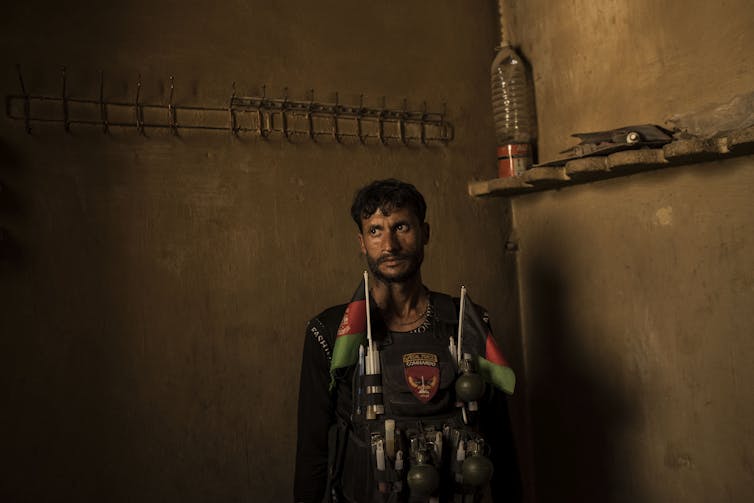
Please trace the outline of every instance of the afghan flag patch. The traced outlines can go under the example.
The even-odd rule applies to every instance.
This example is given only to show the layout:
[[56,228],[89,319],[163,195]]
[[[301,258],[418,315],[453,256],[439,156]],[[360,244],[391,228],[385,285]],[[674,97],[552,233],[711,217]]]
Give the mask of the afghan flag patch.
[[463,330],[464,336],[473,334],[478,337],[482,337],[484,341],[484,355],[477,355],[476,364],[479,373],[483,379],[511,396],[515,392],[516,376],[493,337],[489,324],[478,312],[470,298],[466,295],[465,300],[463,324]]
[[330,367],[331,378],[330,389],[334,386],[334,376],[337,369],[353,365],[358,361],[359,346],[365,342],[367,332],[365,283],[362,279],[344,313],[335,339]]

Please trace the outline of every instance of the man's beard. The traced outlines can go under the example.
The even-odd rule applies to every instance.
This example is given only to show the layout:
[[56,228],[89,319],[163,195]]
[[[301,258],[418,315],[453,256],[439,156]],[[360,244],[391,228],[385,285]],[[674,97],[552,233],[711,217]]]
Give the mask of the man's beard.
[[[374,259],[367,255],[367,263],[370,270],[376,279],[385,283],[404,283],[416,277],[419,271],[423,261],[423,253],[420,251],[413,253],[399,254],[389,255]],[[392,275],[385,275],[379,268],[380,264],[393,260],[402,260],[407,262],[408,266],[403,272]]]

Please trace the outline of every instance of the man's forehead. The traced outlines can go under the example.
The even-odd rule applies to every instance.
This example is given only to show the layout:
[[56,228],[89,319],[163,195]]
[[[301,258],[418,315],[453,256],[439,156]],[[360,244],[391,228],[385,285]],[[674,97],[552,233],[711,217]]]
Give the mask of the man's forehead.
[[362,222],[367,222],[379,220],[395,221],[402,220],[407,220],[418,219],[410,207],[396,207],[394,208],[378,208],[373,214],[366,218],[362,217]]

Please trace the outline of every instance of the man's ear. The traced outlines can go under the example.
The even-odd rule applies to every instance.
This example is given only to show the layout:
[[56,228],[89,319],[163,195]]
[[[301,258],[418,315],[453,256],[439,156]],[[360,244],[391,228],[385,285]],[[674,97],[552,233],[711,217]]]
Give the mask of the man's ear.
[[424,241],[424,245],[428,244],[430,237],[430,227],[428,223],[424,222],[422,225],[422,230]]
[[363,235],[360,231],[357,235],[357,237],[359,242],[360,248],[362,255],[366,255],[366,250]]

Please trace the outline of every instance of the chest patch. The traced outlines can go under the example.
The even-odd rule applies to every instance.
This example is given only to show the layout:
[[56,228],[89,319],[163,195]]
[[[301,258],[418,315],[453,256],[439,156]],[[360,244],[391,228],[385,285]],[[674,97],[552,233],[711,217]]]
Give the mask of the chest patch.
[[440,370],[438,364],[438,355],[430,353],[409,353],[403,355],[404,373],[406,381],[413,394],[422,402],[426,403],[434,397],[439,387],[440,379]]

